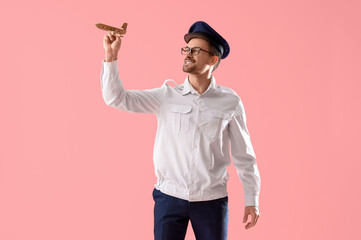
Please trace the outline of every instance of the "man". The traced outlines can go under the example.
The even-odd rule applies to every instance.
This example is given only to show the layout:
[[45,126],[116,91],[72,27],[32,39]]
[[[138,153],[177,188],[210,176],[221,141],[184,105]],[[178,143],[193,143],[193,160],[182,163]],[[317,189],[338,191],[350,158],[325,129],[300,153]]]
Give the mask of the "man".
[[229,150],[231,145],[232,159],[243,185],[245,196],[244,224],[251,214],[251,221],[245,226],[246,230],[255,225],[259,216],[258,204],[260,188],[260,177],[255,156],[246,125],[246,117],[243,105],[239,96],[231,89],[217,84],[212,73],[218,66],[221,59],[226,58],[230,50],[229,46],[226,40],[205,22],[199,21],[192,25],[184,38],[188,45],[180,50],[185,56],[183,71],[189,74],[183,84],[172,87],[164,82],[160,88],[141,90],[125,90],[119,77],[117,65],[117,56],[121,43],[120,37],[114,32],[108,32],[103,41],[105,52],[105,59],[102,63],[101,82],[103,97],[107,105],[129,112],[136,112],[156,114],[158,125],[153,158],[157,182],[153,191],[153,197],[155,202],[154,211],[154,236],[156,240],[160,239],[173,240],[184,239],[189,221],[191,222],[197,240],[220,240],[227,239],[228,225],[228,199],[227,186],[228,174],[226,168],[231,164]]

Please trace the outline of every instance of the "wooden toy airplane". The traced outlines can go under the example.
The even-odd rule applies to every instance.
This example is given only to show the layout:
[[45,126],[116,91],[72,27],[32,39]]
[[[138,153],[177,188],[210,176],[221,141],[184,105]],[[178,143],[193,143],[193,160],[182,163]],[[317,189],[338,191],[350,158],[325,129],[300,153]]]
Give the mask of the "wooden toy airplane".
[[107,25],[100,23],[96,23],[95,26],[102,30],[109,31],[113,31],[117,32],[115,34],[121,37],[122,37],[122,35],[126,34],[126,31],[128,23],[124,23],[121,28],[118,28]]

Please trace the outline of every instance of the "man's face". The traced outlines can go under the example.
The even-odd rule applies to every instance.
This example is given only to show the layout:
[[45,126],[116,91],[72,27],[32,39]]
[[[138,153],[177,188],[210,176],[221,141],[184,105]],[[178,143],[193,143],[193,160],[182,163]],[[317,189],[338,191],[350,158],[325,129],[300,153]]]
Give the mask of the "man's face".
[[193,38],[188,42],[187,46],[190,48],[197,47],[199,47],[205,51],[199,51],[201,52],[197,55],[191,55],[191,52],[188,52],[185,56],[183,68],[183,71],[192,74],[202,74],[206,72],[211,66],[210,64],[213,58],[213,56],[209,54],[210,53],[204,52],[210,50],[209,42],[203,39],[199,38]]

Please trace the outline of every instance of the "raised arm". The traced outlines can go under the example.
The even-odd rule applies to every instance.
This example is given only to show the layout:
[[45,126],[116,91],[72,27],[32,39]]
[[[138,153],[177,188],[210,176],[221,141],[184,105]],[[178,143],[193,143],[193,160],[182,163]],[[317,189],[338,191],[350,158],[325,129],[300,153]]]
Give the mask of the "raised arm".
[[104,36],[103,43],[105,51],[105,58],[102,63],[101,80],[101,88],[104,100],[107,105],[124,111],[131,112],[156,113],[163,102],[165,94],[165,87],[142,90],[125,90],[122,82],[119,77],[117,58],[118,58],[118,54],[121,44],[121,38],[114,32],[109,32]]

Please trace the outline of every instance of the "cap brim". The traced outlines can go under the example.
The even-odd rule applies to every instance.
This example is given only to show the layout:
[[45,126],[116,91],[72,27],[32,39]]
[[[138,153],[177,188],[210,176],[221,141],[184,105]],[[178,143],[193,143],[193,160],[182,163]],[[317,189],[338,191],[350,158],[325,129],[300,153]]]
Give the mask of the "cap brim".
[[184,38],[185,42],[187,43],[193,38],[201,38],[210,42],[213,42],[212,39],[205,34],[201,33],[189,33],[185,35]]
[[216,43],[211,37],[204,33],[201,33],[197,32],[195,33],[189,33],[184,36],[184,40],[185,40],[187,44],[192,38],[200,38],[205,40],[209,42],[219,50],[223,58],[224,49],[223,46]]

